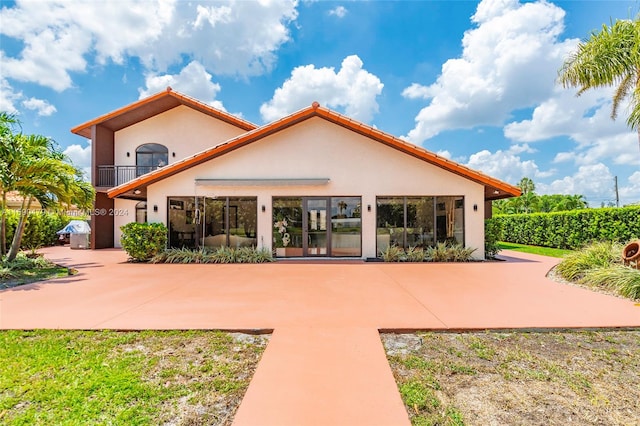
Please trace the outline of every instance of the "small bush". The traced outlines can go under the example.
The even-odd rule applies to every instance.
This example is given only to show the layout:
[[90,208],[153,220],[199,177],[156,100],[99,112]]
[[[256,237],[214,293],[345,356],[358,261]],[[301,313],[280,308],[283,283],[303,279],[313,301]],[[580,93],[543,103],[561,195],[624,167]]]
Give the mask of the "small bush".
[[403,248],[401,248],[396,245],[390,245],[384,250],[380,250],[380,257],[386,262],[400,262],[406,260],[406,256]]
[[633,299],[640,299],[640,270],[620,265],[612,265],[605,267],[596,267],[585,272],[583,277],[580,282],[588,285],[606,288],[613,290],[625,297]]
[[423,262],[425,258],[425,256],[424,249],[420,248],[413,247],[409,247],[406,251],[405,253],[406,261],[409,262]]
[[485,258],[489,259],[493,259],[497,254],[500,250],[498,243],[502,238],[502,224],[499,220],[491,219],[486,219],[485,222]]
[[122,232],[121,243],[123,248],[133,261],[144,262],[151,260],[156,255],[165,249],[167,241],[167,229],[165,225],[160,223],[140,223],[132,222],[121,227]]
[[617,243],[609,242],[601,242],[590,245],[579,251],[569,254],[557,267],[557,272],[564,278],[571,281],[576,281],[582,278],[587,271],[600,267],[607,267],[615,263],[619,263],[621,259],[622,245]]
[[437,262],[467,262],[472,260],[472,256],[476,249],[465,247],[459,244],[449,244],[440,242],[436,244],[436,246],[427,248],[425,254],[426,261]]
[[17,272],[49,268],[53,266],[53,264],[43,257],[37,257],[33,258],[29,257],[24,253],[20,252],[13,261],[9,262],[4,257],[0,266],[0,278],[5,279],[15,278],[18,275]]

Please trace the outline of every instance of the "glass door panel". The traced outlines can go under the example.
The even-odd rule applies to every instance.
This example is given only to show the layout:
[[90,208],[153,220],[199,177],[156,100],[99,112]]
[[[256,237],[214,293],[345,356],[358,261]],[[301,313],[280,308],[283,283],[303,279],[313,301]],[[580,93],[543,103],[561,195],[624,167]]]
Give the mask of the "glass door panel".
[[309,198],[305,200],[306,222],[306,239],[305,256],[325,256],[329,255],[328,244],[328,200],[324,199]]
[[205,197],[200,199],[203,204],[200,221],[201,227],[201,232],[199,240],[201,247],[216,248],[228,245],[227,240],[227,235],[225,223],[225,208],[226,200],[222,199],[217,199]]
[[357,257],[361,256],[361,197],[331,197],[331,254],[335,257],[346,256]]
[[273,246],[277,257],[299,257],[303,256],[303,244],[304,238],[303,219],[304,215],[302,198],[298,197],[273,197]]

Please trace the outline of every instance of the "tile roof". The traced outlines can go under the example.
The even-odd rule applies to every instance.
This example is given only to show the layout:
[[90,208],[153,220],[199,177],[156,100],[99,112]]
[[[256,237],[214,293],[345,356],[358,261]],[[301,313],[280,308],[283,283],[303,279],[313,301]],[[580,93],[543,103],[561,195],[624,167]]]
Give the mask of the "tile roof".
[[107,193],[110,198],[114,198],[141,187],[154,183],[185,170],[215,158],[313,117],[318,117],[370,138],[400,151],[485,186],[485,201],[521,195],[519,188],[447,159],[429,151],[329,109],[321,106],[315,101],[311,106],[298,111],[288,116],[252,130],[213,147],[139,177],[122,185],[110,189]]
[[117,131],[161,113],[165,112],[180,105],[184,105],[221,120],[244,130],[247,131],[257,128],[255,124],[210,106],[196,99],[172,90],[170,86],[164,91],[133,103],[72,128],[70,132],[87,138],[91,138],[91,128],[95,125],[102,125],[114,131]]

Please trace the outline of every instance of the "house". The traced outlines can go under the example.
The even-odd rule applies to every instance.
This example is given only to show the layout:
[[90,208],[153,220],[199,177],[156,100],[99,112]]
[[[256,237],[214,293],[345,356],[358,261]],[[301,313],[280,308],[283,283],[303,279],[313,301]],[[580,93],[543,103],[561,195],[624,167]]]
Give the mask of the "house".
[[92,139],[92,180],[97,192],[91,235],[93,248],[119,247],[120,226],[133,221],[163,222],[168,228],[170,247],[254,246],[273,250],[278,257],[341,257],[372,258],[392,244],[405,247],[434,245],[437,241],[454,241],[477,249],[475,257],[484,258],[484,218],[491,213],[490,200],[520,195],[519,189],[314,103],[310,106],[281,119],[260,127],[167,88],[167,90],[75,127],[71,132]]

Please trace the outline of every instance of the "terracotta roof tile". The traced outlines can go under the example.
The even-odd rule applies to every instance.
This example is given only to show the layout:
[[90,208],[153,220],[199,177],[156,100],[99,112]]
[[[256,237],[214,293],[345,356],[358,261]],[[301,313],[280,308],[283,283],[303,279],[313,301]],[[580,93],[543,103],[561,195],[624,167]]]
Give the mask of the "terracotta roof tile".
[[319,117],[377,141],[405,153],[481,184],[485,186],[485,199],[489,200],[520,195],[520,190],[514,186],[447,159],[416,145],[398,138],[324,107],[315,104],[261,127],[256,128],[218,145],[142,176],[108,191],[108,196],[114,198],[140,187],[145,186],[222,155],[303,121],[313,117]]

